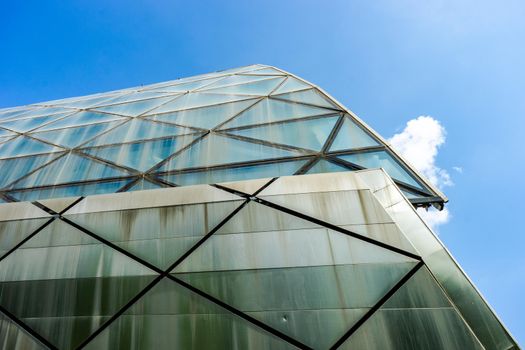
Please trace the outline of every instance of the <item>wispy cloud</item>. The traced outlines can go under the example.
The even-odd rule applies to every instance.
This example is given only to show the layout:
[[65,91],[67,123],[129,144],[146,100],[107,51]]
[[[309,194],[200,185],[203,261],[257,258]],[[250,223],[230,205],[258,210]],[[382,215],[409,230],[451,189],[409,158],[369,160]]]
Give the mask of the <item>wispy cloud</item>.
[[[401,132],[396,134],[389,140],[392,146],[418,170],[423,175],[434,184],[439,187],[449,186],[453,185],[450,175],[446,170],[439,167],[436,163],[436,159],[440,147],[445,143],[446,137],[446,131],[439,121],[429,116],[420,116],[416,118],[408,121],[405,127]],[[419,209],[420,214],[430,227],[431,226],[436,231],[438,226],[445,224],[450,220],[451,216],[447,207],[443,211]],[[454,168],[459,174],[462,170],[461,167]]]

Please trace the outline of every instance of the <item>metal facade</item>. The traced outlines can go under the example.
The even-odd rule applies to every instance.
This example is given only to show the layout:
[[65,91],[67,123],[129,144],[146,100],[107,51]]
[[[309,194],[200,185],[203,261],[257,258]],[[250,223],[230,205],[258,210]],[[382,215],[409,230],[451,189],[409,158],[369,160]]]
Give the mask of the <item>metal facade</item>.
[[5,204],[0,205],[1,248],[0,277],[1,344],[7,349],[77,348],[96,349],[516,349],[515,343],[485,302],[387,174],[381,170],[363,170],[173,188]]

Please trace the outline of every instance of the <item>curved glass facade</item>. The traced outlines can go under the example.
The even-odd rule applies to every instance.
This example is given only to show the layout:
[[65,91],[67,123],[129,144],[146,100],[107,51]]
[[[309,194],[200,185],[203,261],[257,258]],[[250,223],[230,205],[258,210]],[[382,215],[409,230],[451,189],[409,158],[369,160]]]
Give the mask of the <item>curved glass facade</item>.
[[13,170],[0,174],[0,197],[5,201],[18,201],[128,191],[144,188],[167,187],[201,183],[211,183],[298,174],[352,170],[383,167],[403,189],[415,197],[414,203],[425,206],[432,204],[441,207],[447,199],[401,159],[378,134],[365,125],[354,115],[317,87],[289,73],[270,66],[255,65],[152,85],[75,98],[39,103],[27,106],[0,110],[0,167]]

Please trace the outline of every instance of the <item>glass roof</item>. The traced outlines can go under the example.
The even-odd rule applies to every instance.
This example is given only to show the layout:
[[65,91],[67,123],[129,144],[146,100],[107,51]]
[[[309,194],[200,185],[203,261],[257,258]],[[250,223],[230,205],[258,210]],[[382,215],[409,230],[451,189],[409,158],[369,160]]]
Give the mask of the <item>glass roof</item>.
[[[14,108],[0,109],[0,160],[10,168],[4,168],[0,185],[0,198],[24,198],[39,199],[57,197],[69,192],[52,188],[75,188],[75,195],[89,195],[92,188],[97,188],[96,193],[140,190],[145,186],[130,186],[146,177],[150,188],[206,181],[212,182],[220,176],[221,181],[274,176],[282,175],[281,164],[300,164],[292,174],[341,171],[383,167],[405,193],[409,193],[416,204],[426,206],[431,204],[441,207],[448,199],[412,168],[375,132],[318,87],[296,76],[275,67],[258,64],[160,83],[80,97],[45,102]],[[109,179],[115,185],[107,186]]]

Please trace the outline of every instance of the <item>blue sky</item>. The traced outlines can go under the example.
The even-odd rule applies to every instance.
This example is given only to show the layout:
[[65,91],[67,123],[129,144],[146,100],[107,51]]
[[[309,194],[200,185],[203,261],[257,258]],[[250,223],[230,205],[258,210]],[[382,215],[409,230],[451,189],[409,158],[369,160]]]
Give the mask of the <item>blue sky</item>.
[[[385,137],[401,132],[408,121],[422,115],[433,116],[446,129],[447,137],[436,158],[437,165],[450,173],[454,185],[443,188],[449,198],[450,221],[439,228],[440,236],[519,342],[525,345],[525,299],[522,294],[525,289],[525,233],[520,214],[525,191],[521,182],[525,167],[522,142],[525,130],[525,3],[521,1],[306,1],[109,1],[90,0],[86,1],[3,1],[0,15],[0,108],[145,84],[254,63],[276,65],[321,86]],[[452,167],[461,167],[463,172],[454,171]]]

